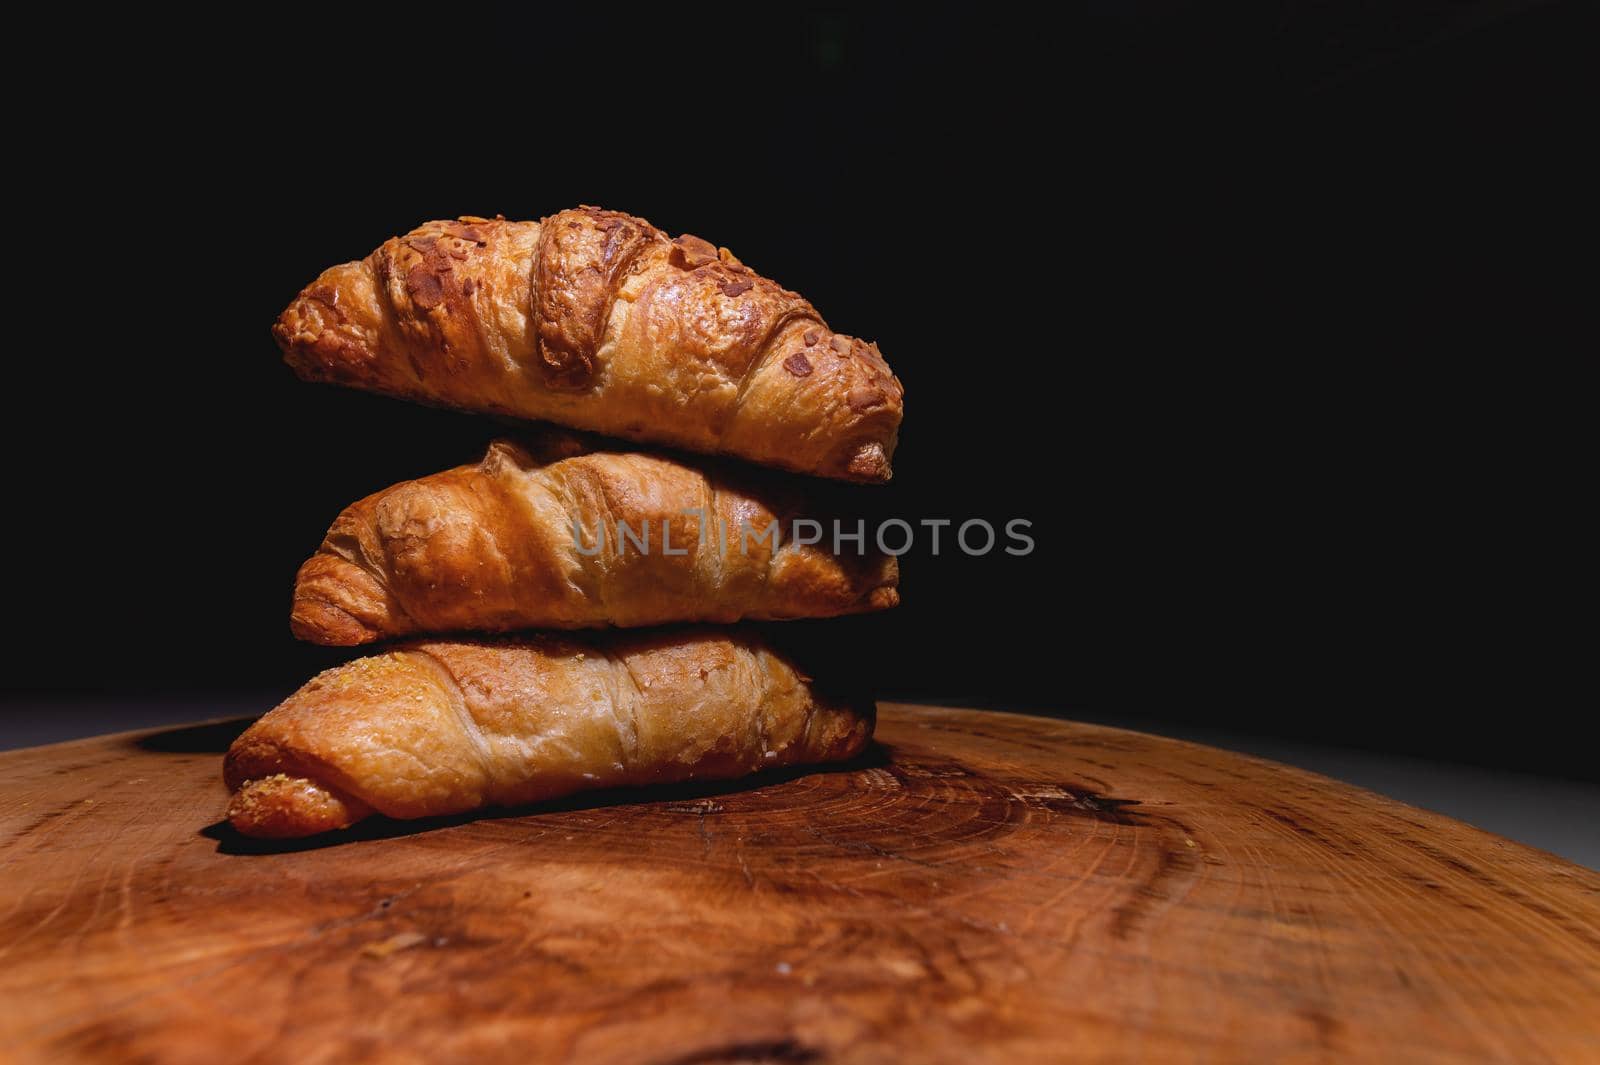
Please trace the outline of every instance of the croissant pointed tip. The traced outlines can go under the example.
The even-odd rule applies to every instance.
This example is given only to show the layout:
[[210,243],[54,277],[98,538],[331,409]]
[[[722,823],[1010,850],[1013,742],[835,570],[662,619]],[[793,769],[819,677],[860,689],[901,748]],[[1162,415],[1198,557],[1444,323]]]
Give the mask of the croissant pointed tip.
[[371,314],[361,312],[374,298],[372,273],[362,262],[340,264],[326,271],[312,284],[308,286],[283,310],[272,327],[272,334],[289,367],[304,380],[316,382],[353,383],[367,380],[375,356]]
[[868,607],[873,610],[892,609],[900,604],[900,594],[895,586],[882,586],[872,590],[867,597]]
[[[297,574],[290,612],[290,629],[297,639],[329,646],[358,646],[398,634],[395,624],[399,614],[390,601],[382,581],[361,566],[325,546],[304,563]],[[336,521],[330,535],[345,529],[354,519],[352,507]]]
[[281,773],[245,782],[231,798],[227,811],[227,818],[236,830],[247,836],[266,839],[292,839],[345,828],[369,815],[372,810],[366,804],[303,777],[293,777]]
[[353,615],[333,604],[317,598],[296,597],[292,606],[290,620],[291,633],[298,639],[326,646],[357,646],[374,642],[381,638],[382,634]]
[[881,443],[873,442],[859,448],[851,458],[846,467],[846,473],[851,479],[874,483],[888,482],[892,477],[892,469],[884,447]]

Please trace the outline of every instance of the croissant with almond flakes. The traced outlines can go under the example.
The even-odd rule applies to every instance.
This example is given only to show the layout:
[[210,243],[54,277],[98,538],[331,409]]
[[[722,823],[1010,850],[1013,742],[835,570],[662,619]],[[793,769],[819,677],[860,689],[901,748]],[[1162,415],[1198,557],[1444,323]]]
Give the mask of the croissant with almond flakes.
[[533,223],[472,217],[431,223],[386,242],[366,259],[329,268],[282,313],[273,332],[298,375],[436,405],[531,419],[742,459],[812,475],[864,482],[887,482],[902,412],[902,387],[874,346],[832,331],[809,302],[745,267],[729,252],[688,234],[672,240],[641,218],[584,206]]

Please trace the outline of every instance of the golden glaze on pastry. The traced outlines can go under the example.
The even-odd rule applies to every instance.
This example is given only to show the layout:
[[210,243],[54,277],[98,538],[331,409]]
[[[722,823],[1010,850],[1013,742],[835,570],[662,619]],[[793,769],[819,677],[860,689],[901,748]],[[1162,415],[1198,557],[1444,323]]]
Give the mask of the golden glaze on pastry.
[[694,462],[617,449],[595,451],[571,434],[552,434],[535,442],[539,457],[511,440],[494,442],[482,462],[396,485],[346,508],[296,578],[290,625],[297,637],[321,644],[352,645],[415,633],[647,625],[675,622],[726,622],[834,616],[892,607],[898,603],[896,560],[877,551],[830,553],[831,541],[802,545],[793,538],[794,519],[809,515],[789,479],[759,471],[707,471]]
[[728,455],[813,475],[867,482],[888,481],[902,408],[903,388],[873,345],[831,331],[809,302],[743,266],[729,251],[687,234],[673,240],[641,218],[584,206],[533,223],[470,217],[429,223],[385,243],[366,259],[329,268],[283,312],[273,330],[290,364],[301,376],[445,406],[542,420],[617,436]]
[[227,815],[241,833],[262,837],[299,837],[346,827],[375,811],[396,818],[416,818],[534,802],[589,789],[740,777],[760,770],[850,758],[866,747],[873,725],[872,704],[824,698],[792,664],[739,630],[702,629],[592,636],[579,640],[549,636],[496,640],[415,642],[323,672],[237,737],[224,760],[224,779],[234,793]]

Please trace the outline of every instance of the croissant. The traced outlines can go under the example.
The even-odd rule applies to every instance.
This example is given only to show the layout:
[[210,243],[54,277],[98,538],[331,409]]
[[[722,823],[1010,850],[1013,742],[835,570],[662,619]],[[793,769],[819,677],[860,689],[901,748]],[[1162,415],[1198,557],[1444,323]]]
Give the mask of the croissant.
[[392,486],[345,509],[296,578],[290,625],[297,637],[321,644],[352,645],[416,633],[648,625],[679,621],[725,622],[834,616],[893,607],[898,602],[896,558],[876,551],[832,553],[832,522],[819,521],[802,532],[824,540],[812,546],[794,535],[796,520],[810,513],[780,476],[712,467],[714,476],[695,463],[613,449],[584,453],[589,445],[567,433],[534,438],[540,456],[508,439],[494,442],[482,462]]
[[273,330],[290,366],[301,376],[444,406],[546,421],[612,435],[732,456],[808,474],[866,482],[888,481],[902,410],[903,387],[872,344],[832,332],[808,301],[744,267],[729,251],[687,234],[673,240],[641,218],[583,206],[533,223],[471,217],[433,222],[386,242],[366,259],[329,268],[282,313]]
[[875,721],[872,703],[824,698],[794,666],[754,639],[736,632],[707,630],[613,635],[581,641],[549,636],[493,641],[421,641],[325,671],[247,729],[232,745],[224,761],[224,780],[233,793],[226,815],[240,833],[260,838],[301,837],[346,827],[373,813],[408,819],[534,802],[589,789],[740,777],[763,769],[847,759],[863,750]]

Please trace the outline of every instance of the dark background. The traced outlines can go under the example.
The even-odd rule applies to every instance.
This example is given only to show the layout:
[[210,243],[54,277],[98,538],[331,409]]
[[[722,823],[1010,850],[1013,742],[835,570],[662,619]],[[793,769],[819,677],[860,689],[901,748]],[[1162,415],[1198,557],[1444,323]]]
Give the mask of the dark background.
[[459,6],[413,22],[395,12],[344,25],[326,10],[164,24],[142,11],[32,42],[43,73],[14,89],[13,343],[9,714],[38,714],[74,694],[148,699],[259,692],[262,710],[340,654],[295,643],[285,624],[291,576],[341,507],[369,491],[470,458],[494,429],[482,420],[299,383],[281,364],[267,327],[315,274],[427,219],[470,213],[532,218],[594,202],[729,245],[751,266],[808,296],[839,330],[877,340],[908,390],[895,482],[872,501],[906,518],[1030,518],[1039,548],[1029,558],[908,555],[898,611],[795,628],[865,656],[887,696],[1209,725],[1570,775],[1591,775],[1593,686],[1568,683],[1581,654],[1576,556],[1563,555],[1594,477],[1573,475],[1565,365],[1594,352],[1593,255],[1574,235],[1594,190],[1577,168],[1594,140],[1579,5],[1501,2],[1209,4],[1128,0],[1043,10],[659,7],[649,14],[555,18],[547,8]]

